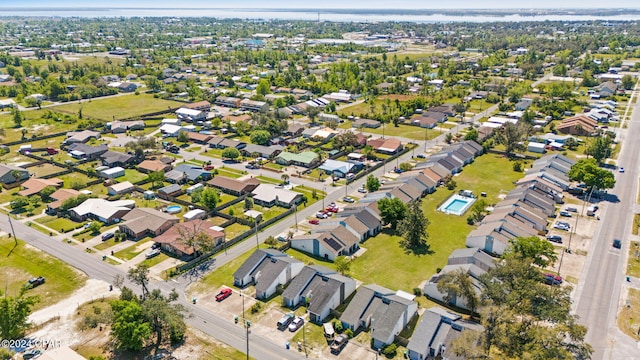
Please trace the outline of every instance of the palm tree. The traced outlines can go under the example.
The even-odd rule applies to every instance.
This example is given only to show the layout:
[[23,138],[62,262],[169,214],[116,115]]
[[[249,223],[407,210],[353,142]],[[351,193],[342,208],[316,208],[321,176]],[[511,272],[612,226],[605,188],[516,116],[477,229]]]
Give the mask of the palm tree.
[[285,173],[281,175],[281,177],[282,181],[286,184],[288,184],[290,176],[287,174]]

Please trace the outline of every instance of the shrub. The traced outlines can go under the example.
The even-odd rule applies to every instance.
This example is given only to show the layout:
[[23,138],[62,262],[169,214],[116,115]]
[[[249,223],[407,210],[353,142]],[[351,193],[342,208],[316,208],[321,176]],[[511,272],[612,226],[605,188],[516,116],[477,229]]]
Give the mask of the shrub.
[[345,333],[349,338],[353,338],[354,334],[352,330],[349,328],[345,330]]
[[413,290],[413,294],[417,296],[421,296],[422,294],[422,290],[419,288],[414,288]]
[[469,225],[473,225],[475,222],[474,216],[470,215],[467,218],[467,224]]
[[259,312],[262,308],[262,303],[258,302],[251,306],[250,311],[251,314],[255,314]]
[[513,170],[516,172],[522,172],[523,170],[523,166],[521,162],[517,161],[513,163]]
[[393,343],[386,346],[382,349],[382,352],[386,357],[391,358],[395,357],[397,349],[397,345],[394,343]]
[[338,333],[342,333],[344,330],[343,323],[337,320],[333,323],[335,331]]

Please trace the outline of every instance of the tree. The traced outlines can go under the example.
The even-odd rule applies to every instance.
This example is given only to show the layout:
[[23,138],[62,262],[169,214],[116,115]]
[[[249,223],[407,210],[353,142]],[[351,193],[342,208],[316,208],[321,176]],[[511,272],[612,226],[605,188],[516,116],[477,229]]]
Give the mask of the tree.
[[334,263],[336,267],[336,272],[337,270],[340,274],[345,275],[349,273],[351,260],[344,256],[338,256],[334,261]]
[[310,120],[311,120],[311,124],[315,124],[315,121],[320,113],[320,109],[317,107],[309,107],[307,111],[307,114]]
[[153,171],[149,173],[148,177],[154,187],[161,187],[163,184],[165,180],[165,173],[162,169],[161,171]]
[[127,278],[136,285],[140,285],[142,290],[142,300],[144,300],[149,293],[148,287],[147,286],[149,282],[149,267],[145,264],[141,264],[129,269],[127,274]]
[[288,174],[284,173],[281,176],[281,180],[282,180],[284,184],[288,184],[289,182],[290,176]]
[[354,147],[358,144],[356,135],[351,131],[346,131],[336,135],[333,139],[333,145],[334,149],[343,150],[350,147]]
[[478,139],[478,131],[474,128],[470,129],[465,135],[464,140],[466,141],[470,140],[477,141]]
[[101,225],[99,221],[92,221],[88,229],[91,234],[99,234],[100,232]]
[[248,210],[253,208],[254,204],[253,200],[249,197],[246,197],[244,202],[244,206],[245,210]]
[[612,139],[608,136],[603,136],[595,138],[593,141],[592,140],[585,150],[585,154],[593,157],[598,163],[602,163],[603,160],[611,156],[612,152],[612,148],[611,147],[612,143]]
[[571,180],[583,182],[590,189],[609,189],[615,187],[615,178],[612,172],[598,167],[595,159],[582,159],[575,163],[571,168],[568,175]]
[[525,141],[531,127],[530,125],[524,122],[519,122],[514,124],[507,122],[496,135],[496,140],[501,144],[505,146],[505,151],[508,157],[513,156],[515,151],[524,151],[526,148]]
[[270,86],[271,86],[268,80],[266,79],[261,79],[259,83],[256,88],[256,93],[259,95],[264,96],[270,93]]
[[222,151],[222,157],[227,159],[234,160],[235,160],[240,157],[240,153],[238,149],[232,147],[228,147]]
[[182,142],[184,143],[189,141],[189,137],[186,131],[179,131],[178,135],[177,136],[177,140],[178,142]]
[[201,193],[201,198],[200,203],[205,207],[210,210],[214,209],[217,205],[219,203],[220,199],[218,192],[213,188],[207,187]]
[[47,201],[50,200],[50,195],[54,193],[57,189],[55,187],[51,186],[47,186],[41,190],[39,194],[39,195],[43,201]]
[[553,245],[548,241],[542,239],[537,236],[533,236],[529,237],[520,237],[510,240],[510,246],[505,253],[505,256],[513,256],[522,259],[531,259],[533,264],[542,267],[546,267],[554,263],[557,259]]
[[152,334],[151,325],[145,320],[142,307],[139,303],[134,300],[113,300],[111,305],[113,316],[111,332],[117,346],[124,349],[138,351],[142,349],[146,339]]
[[380,187],[380,183],[378,178],[374,177],[373,175],[369,175],[366,180],[365,186],[368,192],[373,192],[377,191]]
[[451,143],[453,139],[453,134],[449,132],[445,136],[445,140],[447,144],[451,144]]
[[486,200],[482,199],[478,199],[472,206],[470,210],[473,218],[475,222],[481,221],[484,216],[485,209],[487,206]]
[[474,284],[468,272],[462,268],[457,270],[445,273],[439,276],[437,283],[437,288],[439,292],[445,294],[443,299],[448,303],[455,303],[457,297],[461,297],[465,299],[467,306],[471,312],[472,317],[475,312],[480,302],[480,298],[476,292]]
[[24,196],[18,196],[13,198],[13,199],[10,203],[10,208],[14,210],[19,209],[21,209],[28,205],[29,205],[29,198],[28,198]]
[[18,128],[22,127],[22,122],[24,118],[20,110],[17,109],[19,108],[14,108],[12,112],[13,112],[13,117],[14,127]]
[[403,237],[401,244],[404,248],[417,248],[427,244],[428,235],[427,228],[430,223],[428,219],[425,216],[421,208],[421,202],[418,200],[412,200],[409,204],[407,208],[406,216],[399,222],[398,227],[399,233],[401,233]]
[[250,136],[250,140],[253,144],[264,145],[268,143],[272,135],[268,132],[270,131],[262,130],[255,130],[253,131],[252,131]]
[[183,340],[186,329],[184,318],[186,310],[182,305],[173,303],[178,298],[178,294],[173,290],[168,297],[163,296],[159,289],[155,289],[150,293],[149,297],[142,302],[142,308],[144,317],[148,322],[151,332],[156,334],[156,354],[163,341],[165,332],[169,334],[169,338],[172,344],[178,343]]
[[25,330],[29,329],[31,325],[28,320],[30,314],[34,305],[39,302],[39,296],[26,296],[27,287],[23,287],[20,291],[18,297],[6,296],[2,296],[2,292],[0,290],[0,338],[5,339],[16,339],[21,338],[24,334]]
[[380,212],[380,215],[384,223],[390,224],[392,229],[395,229],[399,221],[404,218],[407,212],[407,205],[398,198],[388,198],[386,197],[378,201],[378,208]]
[[626,90],[630,90],[634,87],[636,82],[634,78],[630,75],[624,75],[621,80],[622,84],[622,87]]
[[179,235],[177,239],[179,242],[187,246],[192,247],[195,256],[201,253],[210,251],[215,246],[213,239],[201,225],[206,223],[201,222],[191,221],[176,225]]

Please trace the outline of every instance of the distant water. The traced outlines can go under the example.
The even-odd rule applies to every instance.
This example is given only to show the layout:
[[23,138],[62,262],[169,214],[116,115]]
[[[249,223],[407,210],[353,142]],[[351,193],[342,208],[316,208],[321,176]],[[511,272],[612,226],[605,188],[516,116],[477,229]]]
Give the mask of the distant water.
[[414,12],[410,10],[402,11],[397,10],[386,13],[380,10],[370,11],[321,10],[320,12],[300,9],[287,10],[269,9],[216,9],[212,8],[188,9],[166,8],[153,9],[133,8],[98,8],[76,9],[52,8],[0,8],[0,16],[41,17],[77,17],[92,18],[115,17],[207,17],[225,19],[235,18],[244,19],[314,20],[344,22],[379,22],[390,21],[427,23],[446,22],[510,22],[533,21],[589,21],[593,20],[624,21],[640,20],[640,14],[636,12],[631,14],[600,16],[563,14],[559,15],[548,14],[525,16],[518,14],[491,15],[457,16],[445,14],[427,13],[423,10]]

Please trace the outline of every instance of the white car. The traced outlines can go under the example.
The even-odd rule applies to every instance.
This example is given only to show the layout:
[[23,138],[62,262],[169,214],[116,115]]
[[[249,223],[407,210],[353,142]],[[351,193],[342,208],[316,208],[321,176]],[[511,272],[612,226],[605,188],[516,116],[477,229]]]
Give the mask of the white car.
[[367,191],[364,187],[360,187],[356,190],[360,193],[367,193]]

